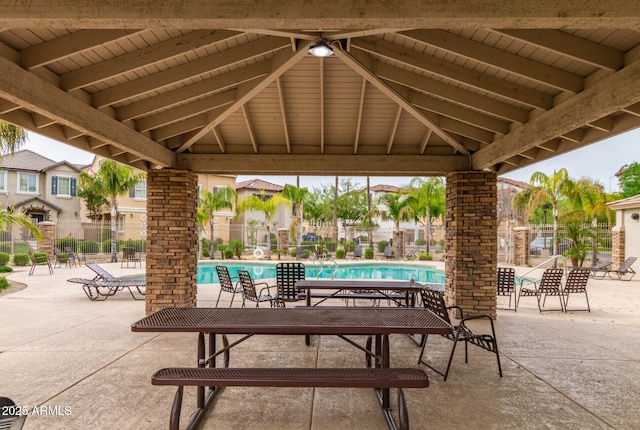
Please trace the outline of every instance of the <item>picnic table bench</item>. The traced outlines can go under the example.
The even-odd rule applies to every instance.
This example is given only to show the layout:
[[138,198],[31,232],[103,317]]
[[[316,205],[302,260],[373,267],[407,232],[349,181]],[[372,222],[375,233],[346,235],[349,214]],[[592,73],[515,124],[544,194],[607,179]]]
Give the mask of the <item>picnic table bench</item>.
[[[397,397],[399,423],[398,430],[409,430],[408,411],[402,388],[424,388],[429,386],[429,378],[423,370],[415,368],[164,368],[152,375],[152,384],[178,386],[174,399],[170,416],[170,430],[178,430],[184,386],[212,387],[225,386],[276,387],[327,387],[350,388],[370,388],[379,389],[398,388]],[[379,393],[378,397],[382,405],[383,397]]]

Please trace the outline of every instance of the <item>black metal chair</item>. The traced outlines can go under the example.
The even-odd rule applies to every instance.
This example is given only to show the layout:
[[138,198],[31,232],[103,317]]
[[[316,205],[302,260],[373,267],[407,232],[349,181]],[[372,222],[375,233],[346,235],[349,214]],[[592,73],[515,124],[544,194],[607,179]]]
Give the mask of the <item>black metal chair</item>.
[[[558,296],[561,308],[558,310],[564,311],[564,305],[562,289],[562,279],[564,272],[564,270],[560,268],[549,268],[544,271],[540,281],[529,281],[524,278],[521,282],[521,286],[516,304],[516,309],[519,305],[520,299],[522,297],[536,297],[538,306],[540,312],[547,311],[557,310],[559,309],[543,309],[545,305],[547,296]],[[523,286],[523,282],[532,282],[533,288]]]
[[142,262],[140,257],[133,247],[124,247],[122,250],[122,254],[121,267],[124,267],[124,263],[128,269],[130,263],[133,263],[133,268],[135,268],[138,263],[142,268]]
[[215,307],[217,307],[219,303],[220,298],[223,291],[232,294],[231,302],[229,307],[232,307],[234,298],[236,293],[242,293],[243,289],[244,288],[240,285],[240,281],[238,277],[231,277],[227,267],[222,265],[217,265],[216,270],[220,285],[220,290],[217,299]]
[[[442,336],[454,342],[446,369],[444,372],[432,366],[423,359],[427,344],[428,335],[425,335],[422,340],[422,346],[418,362],[418,364],[423,364],[442,376],[447,380],[456,347],[458,342],[464,341],[465,345],[465,363],[468,363],[468,344],[472,344],[490,352],[496,354],[497,363],[500,377],[502,377],[502,372],[496,335],[493,320],[489,315],[476,315],[465,318],[462,309],[458,306],[446,306],[443,293],[439,291],[423,288],[420,293],[424,307],[434,313],[452,326],[454,332]],[[474,334],[466,323],[470,320],[484,319],[490,322],[491,333],[481,334]],[[449,314],[449,309],[454,309],[458,311],[460,319],[458,325],[454,325],[451,320]]]
[[0,430],[18,430],[22,429],[26,420],[27,416],[25,412],[20,410],[20,407],[16,406],[12,400],[6,397],[0,397]]
[[[273,308],[273,300],[275,299],[275,295],[271,294],[271,288],[275,288],[277,286],[270,286],[265,282],[260,282],[256,283],[252,278],[249,272],[245,270],[237,270],[242,288],[242,295],[243,299],[242,308],[246,307],[246,301],[251,301],[256,303],[256,307],[259,307],[259,304],[265,302],[270,302],[270,304]],[[266,285],[258,291],[256,287],[260,285]],[[263,293],[266,289],[267,294]]]
[[589,302],[586,288],[590,276],[591,270],[588,268],[573,268],[569,273],[563,289],[564,305],[565,312],[568,310],[567,307],[570,294],[584,294],[586,299],[587,309],[576,309],[584,311],[585,310],[590,312]]
[[511,305],[512,297],[513,296],[514,307],[513,310],[517,312],[517,307],[515,306],[516,300],[515,270],[514,268],[509,268],[501,267],[497,269],[497,296],[509,296],[509,302],[507,309],[511,309]]
[[278,263],[276,266],[277,297],[281,300],[290,302],[304,299],[304,293],[296,289],[295,285],[298,280],[304,280],[306,275],[305,272],[305,266],[303,263],[295,262],[288,262],[284,263]]

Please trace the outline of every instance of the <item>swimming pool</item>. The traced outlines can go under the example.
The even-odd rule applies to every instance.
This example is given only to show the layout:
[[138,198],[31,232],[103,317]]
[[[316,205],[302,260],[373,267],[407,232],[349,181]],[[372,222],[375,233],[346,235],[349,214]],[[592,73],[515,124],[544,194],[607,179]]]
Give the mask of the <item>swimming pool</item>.
[[[385,279],[410,280],[412,275],[417,282],[426,283],[436,283],[443,284],[445,279],[444,273],[430,266],[411,264],[387,264],[376,262],[371,263],[343,264],[324,263],[324,265],[310,264],[305,264],[306,279],[329,278],[338,279]],[[238,277],[237,270],[248,270],[254,279],[260,279],[275,278],[275,263],[265,263],[230,261],[226,262],[199,262],[197,272],[197,284],[219,283],[215,267],[218,263],[227,266],[231,277]]]

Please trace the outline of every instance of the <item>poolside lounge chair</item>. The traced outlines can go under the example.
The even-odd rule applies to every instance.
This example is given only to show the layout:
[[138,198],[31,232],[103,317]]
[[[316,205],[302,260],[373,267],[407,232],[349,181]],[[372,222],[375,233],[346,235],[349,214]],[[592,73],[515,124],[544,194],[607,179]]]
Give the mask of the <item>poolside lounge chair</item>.
[[30,277],[34,272],[36,267],[39,266],[47,266],[51,275],[53,274],[53,267],[49,259],[48,255],[41,255],[35,256],[30,250],[28,254],[32,265],[29,274]]
[[386,246],[384,249],[383,253],[383,257],[386,259],[395,259],[395,254],[394,256],[393,248],[390,246]]
[[[422,346],[418,362],[418,364],[423,364],[442,376],[447,379],[458,341],[465,341],[465,362],[468,363],[468,344],[472,344],[492,353],[496,354],[497,363],[500,377],[502,377],[502,372],[496,336],[494,327],[493,320],[489,315],[476,315],[465,318],[462,309],[458,306],[446,306],[443,293],[439,291],[424,288],[420,292],[423,304],[425,308],[430,310],[453,327],[453,332],[442,336],[454,342],[450,354],[448,363],[445,371],[443,372],[425,361],[424,356],[429,335],[425,335],[422,340]],[[467,325],[467,321],[482,319],[490,322],[491,333],[474,334]],[[453,324],[448,313],[450,309],[455,309],[459,312],[460,321],[457,326]]]
[[83,285],[83,290],[89,299],[93,301],[102,301],[115,294],[120,290],[127,289],[131,295],[136,300],[143,300],[145,294],[146,282],[145,275],[120,277],[116,277],[94,262],[87,262],[85,266],[94,271],[96,275],[93,279],[79,278],[74,278],[68,279],[68,282],[79,283]]
[[403,259],[406,260],[414,260],[417,258],[416,254],[416,250],[411,250],[404,255]]
[[636,273],[631,267],[638,257],[629,257],[616,269],[609,270],[608,274],[611,279],[616,279],[621,280],[628,281],[632,279]]
[[604,261],[593,265],[590,269],[590,276],[596,279],[603,279],[608,274],[611,269],[610,268],[612,261]]
[[363,245],[356,245],[352,257],[354,259],[361,259],[363,256]]

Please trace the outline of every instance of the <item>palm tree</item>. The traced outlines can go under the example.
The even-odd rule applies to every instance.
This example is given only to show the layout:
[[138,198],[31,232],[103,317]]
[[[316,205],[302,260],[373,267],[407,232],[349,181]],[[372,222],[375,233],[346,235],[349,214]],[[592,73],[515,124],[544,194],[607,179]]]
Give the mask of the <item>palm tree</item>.
[[[405,221],[410,221],[414,216],[413,208],[409,205],[410,201],[406,197],[406,196],[400,193],[388,193],[383,195],[379,198],[379,202],[386,206],[387,210],[380,211],[380,215],[383,220],[390,220],[394,222],[396,233],[399,233],[400,227],[400,222]],[[400,255],[400,244],[397,240],[394,245],[395,251],[395,255]]]
[[89,213],[89,218],[94,219],[92,220],[102,219],[103,213],[103,206],[108,205],[109,201],[102,192],[102,185],[97,176],[92,176],[85,172],[81,172],[79,176],[79,184],[77,194],[80,198],[82,198]]
[[295,213],[295,220],[290,227],[295,228],[296,243],[297,249],[300,249],[301,243],[302,229],[303,217],[304,203],[309,194],[309,190],[306,188],[302,188],[288,184],[285,184],[282,195],[292,203]]
[[[134,188],[137,183],[145,179],[146,174],[142,173],[134,173],[133,168],[122,164],[115,161],[106,159],[102,161],[93,181],[99,193],[108,199],[110,207],[111,221],[111,262],[117,262],[117,216],[118,204],[117,200],[119,196],[125,195]],[[87,175],[84,171],[81,175],[81,180],[85,181],[82,176]]]
[[42,241],[42,234],[39,229],[30,216],[22,211],[15,212],[13,207],[6,209],[0,210],[0,229],[8,229],[14,226],[19,226],[28,230],[38,241]]
[[421,178],[413,178],[409,184],[409,201],[413,208],[415,216],[415,221],[420,222],[424,215],[424,220],[426,249],[427,255],[430,251],[430,240],[431,224],[434,219],[436,219],[444,214],[446,205],[445,200],[445,186],[442,178],[436,177],[432,177],[427,179]]
[[12,154],[24,144],[28,138],[25,130],[0,120],[0,162],[5,155]]
[[254,195],[247,197],[240,202],[239,212],[244,212],[254,210],[263,212],[268,241],[267,246],[267,259],[271,260],[271,232],[270,234],[271,219],[281,204],[290,204],[290,201],[280,193],[277,193],[272,196],[269,196],[263,191],[260,196]]
[[214,228],[215,212],[219,211],[225,208],[232,209],[237,194],[235,190],[230,187],[224,187],[213,193],[204,189],[201,192],[198,211],[198,221],[209,222],[210,230],[210,234],[209,255],[212,260],[214,256]]
[[551,204],[553,217],[553,237],[552,241],[553,251],[553,255],[557,255],[558,222],[559,218],[559,203],[561,199],[569,197],[574,189],[574,185],[565,168],[560,169],[549,176],[541,172],[534,172],[531,177],[530,182],[530,187],[527,191],[528,198],[527,211],[529,217],[542,203],[547,203]]

